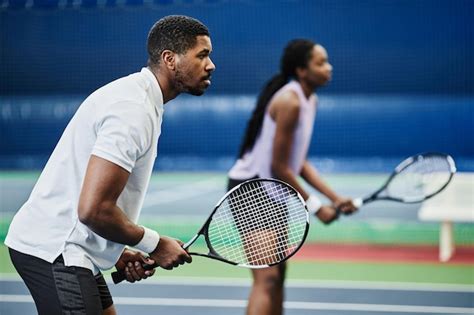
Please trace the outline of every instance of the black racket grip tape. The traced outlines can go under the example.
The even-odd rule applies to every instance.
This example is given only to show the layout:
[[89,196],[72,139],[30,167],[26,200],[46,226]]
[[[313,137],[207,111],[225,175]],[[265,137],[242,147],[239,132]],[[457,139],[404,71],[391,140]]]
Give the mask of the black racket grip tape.
[[[112,272],[111,276],[114,283],[115,284],[117,284],[125,280],[126,279],[125,272],[123,271],[114,271],[116,272]],[[147,264],[142,264],[143,269],[146,270],[151,270],[157,267],[159,266],[156,264],[151,265]]]

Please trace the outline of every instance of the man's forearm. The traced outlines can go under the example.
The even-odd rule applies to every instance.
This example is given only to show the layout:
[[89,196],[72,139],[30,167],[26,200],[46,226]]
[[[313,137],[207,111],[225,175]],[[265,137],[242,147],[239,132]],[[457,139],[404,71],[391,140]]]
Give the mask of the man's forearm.
[[143,228],[130,221],[123,211],[117,205],[109,205],[88,213],[94,213],[94,214],[82,219],[81,222],[89,227],[93,232],[106,239],[114,242],[132,246],[136,245],[142,238],[144,233]]

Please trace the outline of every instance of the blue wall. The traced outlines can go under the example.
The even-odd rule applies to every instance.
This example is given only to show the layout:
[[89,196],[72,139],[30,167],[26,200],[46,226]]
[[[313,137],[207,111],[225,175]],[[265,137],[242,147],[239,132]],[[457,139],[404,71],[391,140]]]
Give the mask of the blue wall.
[[[373,96],[351,95],[339,96],[321,95],[314,133],[309,154],[320,158],[344,159],[353,164],[352,158],[376,157],[395,160],[420,152],[435,151],[450,153],[457,160],[472,160],[459,169],[474,171],[474,105],[474,97],[432,96],[409,96],[391,95]],[[165,117],[159,144],[159,162],[167,163],[165,169],[224,169],[230,166],[237,153],[247,120],[254,105],[255,95],[229,95],[223,96],[179,97],[165,106]],[[42,167],[83,97],[77,96],[39,96],[31,97],[9,96],[0,98],[0,146],[2,150],[0,156],[0,168],[38,168]],[[358,170],[371,171],[374,167],[366,163]],[[214,164],[221,158],[226,159],[223,165]],[[205,166],[199,163],[203,161],[210,161]]]
[[[41,168],[76,108],[89,93],[114,79],[139,70],[146,62],[145,42],[148,29],[161,17],[170,14],[185,14],[199,18],[210,27],[214,49],[212,57],[217,67],[212,86],[206,96],[198,98],[180,97],[168,105],[160,145],[161,161],[176,161],[175,157],[185,157],[179,162],[197,166],[196,159],[234,158],[257,93],[267,79],[277,71],[281,51],[288,40],[298,37],[307,37],[323,44],[327,49],[334,68],[333,81],[319,92],[321,103],[310,153],[314,156],[343,158],[378,156],[385,159],[399,158],[423,151],[445,151],[459,160],[474,161],[474,23],[474,0],[348,0],[288,1],[159,0],[0,0],[0,168]],[[473,162],[466,168],[474,170]],[[29,2],[34,7],[24,8]]]
[[[334,80],[327,90],[333,93],[453,93],[470,94],[474,93],[474,29],[473,24],[474,2],[470,0],[383,0],[251,1],[158,1],[154,4],[95,7],[96,1],[82,1],[82,7],[72,8],[72,0],[65,1],[70,6],[59,10],[53,0],[34,1],[40,8],[27,9],[21,8],[0,10],[0,64],[0,94],[50,93],[87,93],[113,79],[135,71],[146,63],[145,41],[148,30],[155,21],[168,14],[186,14],[199,18],[210,27],[214,48],[213,58],[217,66],[212,93],[256,93],[266,80],[276,71],[282,48],[288,40],[297,37],[308,37],[321,43],[328,49],[334,68]],[[141,1],[127,1],[134,4]]]

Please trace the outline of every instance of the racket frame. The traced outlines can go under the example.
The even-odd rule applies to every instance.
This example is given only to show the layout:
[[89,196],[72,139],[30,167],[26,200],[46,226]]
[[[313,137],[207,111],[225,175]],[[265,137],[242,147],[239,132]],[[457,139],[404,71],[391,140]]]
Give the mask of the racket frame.
[[[285,182],[271,178],[258,178],[248,180],[236,186],[230,190],[218,201],[213,210],[197,234],[190,240],[182,246],[186,251],[200,236],[204,236],[205,241],[209,251],[208,254],[196,252],[189,252],[190,255],[196,256],[200,256],[209,258],[233,265],[253,269],[262,269],[282,263],[290,258],[299,250],[306,240],[309,229],[309,212],[304,200],[297,190]],[[294,192],[301,202],[306,212],[306,224],[303,236],[297,247],[288,255],[280,261],[266,265],[258,265],[254,266],[246,264],[241,264],[225,259],[218,254],[212,246],[209,238],[208,231],[209,226],[212,221],[212,217],[227,197],[242,186],[254,182],[261,182],[264,181],[271,181],[276,182],[285,186]],[[116,271],[111,273],[114,284],[117,284],[124,280],[122,271]],[[158,266],[152,265],[141,265],[146,270],[150,270],[155,268]]]
[[[251,179],[239,184],[230,190],[218,201],[210,215],[197,234],[189,241],[183,245],[183,249],[187,249],[202,235],[204,238],[209,251],[207,254],[196,252],[189,252],[190,255],[194,255],[206,257],[230,264],[252,269],[260,269],[270,267],[281,263],[287,260],[295,254],[301,247],[306,239],[309,229],[309,212],[304,200],[297,190],[285,182],[277,179],[269,178],[259,178],[255,179]],[[306,224],[304,233],[300,243],[298,245],[291,253],[280,261],[265,265],[255,265],[241,264],[225,259],[218,254],[212,246],[209,238],[208,231],[213,216],[220,206],[227,198],[230,195],[244,185],[250,184],[252,182],[264,182],[262,181],[271,182],[276,182],[287,187],[294,192],[304,206],[306,213]]]
[[[456,171],[455,163],[453,159],[450,155],[444,153],[434,152],[427,152],[423,153],[420,153],[409,157],[404,160],[397,166],[381,188],[380,188],[369,196],[362,198],[362,204],[364,204],[378,200],[387,200],[405,203],[418,203],[428,199],[434,196],[439,193],[446,188],[452,179]],[[386,189],[394,177],[401,172],[406,168],[421,159],[433,156],[440,156],[445,157],[450,167],[450,175],[448,179],[445,184],[436,191],[426,196],[422,199],[416,198],[417,199],[409,198],[398,198],[387,196],[379,196],[380,193]]]

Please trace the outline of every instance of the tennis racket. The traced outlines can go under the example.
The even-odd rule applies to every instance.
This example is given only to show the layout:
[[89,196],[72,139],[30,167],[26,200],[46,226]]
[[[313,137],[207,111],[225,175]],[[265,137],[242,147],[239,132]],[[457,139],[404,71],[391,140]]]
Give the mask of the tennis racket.
[[[189,254],[207,257],[213,259],[234,265],[255,269],[269,267],[283,262],[295,254],[303,244],[309,228],[309,215],[304,200],[294,188],[284,182],[273,179],[253,179],[240,184],[225,194],[217,204],[211,214],[197,234],[190,241],[183,245],[183,249],[188,249],[200,236],[204,237],[208,252],[204,253],[190,251]],[[125,274],[120,270],[112,273],[113,282],[117,284],[125,279]],[[142,265],[146,269],[151,269],[158,266]]]
[[418,203],[430,198],[439,193],[447,186],[453,177],[456,171],[455,163],[451,156],[441,153],[424,153],[412,156],[404,160],[398,165],[382,187],[367,197],[353,199],[353,204],[358,208],[365,204],[379,200],[388,200],[405,203]]

